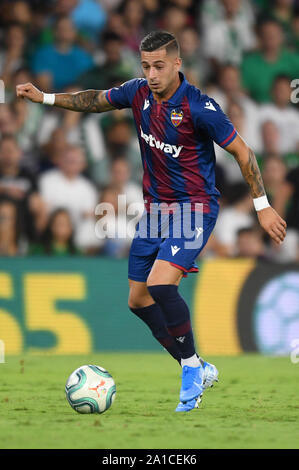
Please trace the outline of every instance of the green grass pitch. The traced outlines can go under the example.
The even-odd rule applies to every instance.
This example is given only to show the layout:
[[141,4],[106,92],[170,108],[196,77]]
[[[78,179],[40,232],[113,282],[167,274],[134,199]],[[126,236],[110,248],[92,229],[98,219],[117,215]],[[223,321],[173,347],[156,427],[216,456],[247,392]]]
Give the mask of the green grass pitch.
[[[174,412],[178,399],[180,383],[180,368],[166,353],[147,354],[105,353],[86,356],[40,356],[8,357],[5,364],[0,364],[0,448],[94,448],[103,449],[126,448],[162,449],[243,448],[299,448],[299,412],[298,389],[299,364],[292,364],[289,358],[276,358],[248,355],[237,357],[211,357],[207,359],[216,364],[220,373],[220,383],[205,392],[200,408],[184,414]],[[69,374],[76,368],[85,364],[96,364],[106,368],[114,377],[117,387],[116,399],[111,409],[101,415],[81,415],[72,410],[64,395],[64,385]]]

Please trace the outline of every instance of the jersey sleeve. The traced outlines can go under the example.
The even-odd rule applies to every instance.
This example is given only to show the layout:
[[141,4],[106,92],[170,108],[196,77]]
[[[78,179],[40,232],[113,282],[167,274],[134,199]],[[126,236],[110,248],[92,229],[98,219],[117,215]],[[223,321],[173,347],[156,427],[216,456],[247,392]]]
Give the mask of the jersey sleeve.
[[138,79],[133,79],[126,82],[121,85],[122,86],[112,88],[106,91],[106,98],[109,103],[114,107],[118,109],[129,108],[131,107],[134,98],[137,91],[141,85],[144,80],[137,78]]
[[218,103],[213,99],[206,95],[202,95],[199,103],[195,107],[196,125],[198,129],[207,133],[209,137],[221,147],[225,147],[231,143],[237,136],[237,132],[234,126],[230,120],[222,110]]

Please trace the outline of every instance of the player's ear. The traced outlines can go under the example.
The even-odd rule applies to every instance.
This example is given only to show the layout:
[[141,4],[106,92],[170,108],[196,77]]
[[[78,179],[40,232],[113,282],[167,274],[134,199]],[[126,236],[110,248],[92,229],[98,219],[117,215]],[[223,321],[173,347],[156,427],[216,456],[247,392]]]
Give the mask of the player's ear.
[[174,63],[175,68],[177,72],[179,71],[182,65],[182,59],[180,57],[176,57]]

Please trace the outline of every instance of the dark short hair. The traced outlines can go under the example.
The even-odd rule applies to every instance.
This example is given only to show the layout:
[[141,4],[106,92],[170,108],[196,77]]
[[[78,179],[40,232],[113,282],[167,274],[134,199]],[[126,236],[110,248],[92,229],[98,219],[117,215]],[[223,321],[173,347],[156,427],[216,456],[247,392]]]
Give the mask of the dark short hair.
[[44,231],[41,236],[41,241],[45,248],[45,253],[50,256],[53,252],[53,244],[52,246],[53,238],[52,227],[57,216],[61,214],[65,214],[69,219],[70,223],[72,227],[72,231],[68,240],[67,241],[68,248],[70,254],[77,254],[77,252],[74,241],[74,230],[73,226],[72,219],[68,210],[63,207],[59,207],[53,211],[50,215],[47,225]]
[[18,142],[14,134],[10,133],[3,133],[0,139],[0,147],[6,141],[11,141],[17,145],[18,147]]
[[229,185],[224,194],[229,205],[233,205],[245,199],[250,193],[250,189],[248,185],[244,182],[240,182],[238,183],[234,183],[230,185]]
[[278,74],[280,75],[276,75],[274,79],[272,84],[272,88],[274,88],[274,87],[277,83],[278,82],[283,81],[287,81],[289,84],[291,81],[291,77],[286,74]]
[[140,44],[140,51],[151,52],[161,48],[165,47],[167,53],[175,52],[179,54],[179,45],[177,40],[175,36],[167,31],[161,30],[157,30],[151,32],[143,38]]
[[257,229],[253,226],[246,226],[248,227],[244,227],[237,230],[237,236],[238,238],[244,234],[258,234],[258,233]]
[[31,71],[30,68],[24,65],[22,65],[20,66],[14,70],[13,74],[12,72],[13,77],[15,77],[20,73],[26,73],[31,75]]
[[258,22],[256,26],[256,30],[259,37],[265,25],[272,24],[276,25],[281,31],[282,29],[282,27],[278,20],[277,20],[273,17],[265,16],[267,17],[262,17]]
[[122,41],[121,36],[116,33],[108,30],[104,32],[101,37],[103,45],[110,41],[119,42],[121,42]]
[[68,15],[64,13],[57,15],[54,19],[54,24],[55,28],[56,28],[58,24],[62,21],[66,20],[70,21],[73,25],[74,27],[74,23],[71,17]]

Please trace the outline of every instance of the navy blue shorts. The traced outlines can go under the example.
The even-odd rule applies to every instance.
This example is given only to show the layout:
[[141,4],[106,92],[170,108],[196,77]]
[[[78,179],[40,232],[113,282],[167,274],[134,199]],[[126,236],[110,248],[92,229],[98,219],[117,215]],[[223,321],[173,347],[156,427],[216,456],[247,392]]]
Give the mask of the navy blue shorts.
[[194,211],[185,211],[183,217],[181,211],[163,214],[150,213],[145,210],[139,222],[136,227],[136,232],[130,250],[128,268],[128,275],[129,279],[142,282],[146,282],[147,278],[156,259],[168,261],[174,266],[182,270],[185,278],[189,272],[198,272],[198,268],[195,262],[196,259],[206,244],[216,222],[218,213],[216,216]]

